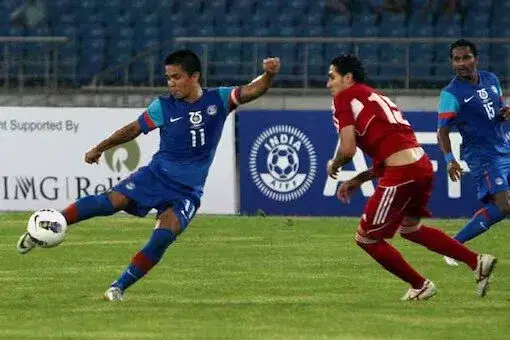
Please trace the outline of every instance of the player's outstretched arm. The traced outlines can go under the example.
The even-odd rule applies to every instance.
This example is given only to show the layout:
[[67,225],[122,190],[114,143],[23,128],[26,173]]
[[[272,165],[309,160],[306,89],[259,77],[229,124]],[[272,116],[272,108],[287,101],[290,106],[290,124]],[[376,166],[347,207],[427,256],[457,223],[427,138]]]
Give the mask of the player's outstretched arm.
[[142,131],[138,120],[136,120],[129,124],[128,124],[114,132],[111,136],[101,142],[90,150],[85,154],[85,162],[90,164],[94,163],[98,163],[100,157],[103,152],[118,145],[128,142],[134,139],[140,135]]
[[255,100],[261,96],[271,87],[273,78],[279,73],[280,67],[280,59],[276,57],[277,58],[268,58],[263,60],[263,67],[264,73],[255,78],[253,81],[248,84],[244,85],[240,87],[239,100],[240,104],[246,103]]

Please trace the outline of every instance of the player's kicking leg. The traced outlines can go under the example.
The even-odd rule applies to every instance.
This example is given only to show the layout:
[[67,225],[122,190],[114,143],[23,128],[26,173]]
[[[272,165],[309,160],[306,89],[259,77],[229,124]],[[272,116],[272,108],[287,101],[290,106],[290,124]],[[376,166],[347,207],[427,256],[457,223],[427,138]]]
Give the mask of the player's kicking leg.
[[[97,216],[108,216],[127,207],[129,203],[129,199],[124,195],[113,191],[108,193],[83,197],[70,205],[61,212],[69,225]],[[26,254],[36,247],[38,245],[29,234],[26,232],[19,237],[16,248],[20,254]]]
[[196,210],[195,205],[189,200],[185,199],[174,204],[172,208],[167,208],[159,215],[156,226],[149,240],[143,248],[134,255],[130,263],[126,269],[117,280],[113,282],[103,295],[103,299],[109,301],[122,301],[125,290],[147,274],[153,267],[159,263],[167,249],[175,240],[178,235],[187,227],[187,225],[194,215]]

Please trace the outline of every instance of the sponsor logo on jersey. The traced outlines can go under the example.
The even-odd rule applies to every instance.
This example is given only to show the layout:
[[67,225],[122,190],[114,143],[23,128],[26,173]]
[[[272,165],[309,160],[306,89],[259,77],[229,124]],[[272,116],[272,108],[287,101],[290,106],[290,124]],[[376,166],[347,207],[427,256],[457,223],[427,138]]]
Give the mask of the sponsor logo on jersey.
[[207,114],[212,116],[217,114],[217,109],[216,105],[211,105],[207,107]]

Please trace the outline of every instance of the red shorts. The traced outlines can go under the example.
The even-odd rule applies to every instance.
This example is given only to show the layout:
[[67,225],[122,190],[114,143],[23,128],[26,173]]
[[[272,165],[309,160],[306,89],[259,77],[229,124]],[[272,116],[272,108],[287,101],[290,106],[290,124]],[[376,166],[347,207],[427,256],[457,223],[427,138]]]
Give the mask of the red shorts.
[[374,194],[368,201],[365,207],[357,234],[356,239],[363,242],[362,239],[377,240],[385,238],[392,238],[398,229],[404,217],[427,217],[431,216],[430,212],[427,208],[433,187],[433,172],[432,165],[427,155],[423,155],[417,162],[404,166],[390,167],[386,167],[384,171]]

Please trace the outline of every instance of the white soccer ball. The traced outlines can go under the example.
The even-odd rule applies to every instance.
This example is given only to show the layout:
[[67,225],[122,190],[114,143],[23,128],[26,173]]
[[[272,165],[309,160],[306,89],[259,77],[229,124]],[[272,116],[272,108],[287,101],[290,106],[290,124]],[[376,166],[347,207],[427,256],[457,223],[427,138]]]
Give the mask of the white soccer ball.
[[27,230],[32,239],[41,247],[48,248],[56,246],[63,241],[67,230],[67,223],[64,216],[59,211],[52,209],[44,209],[36,211],[32,214],[28,221]]

